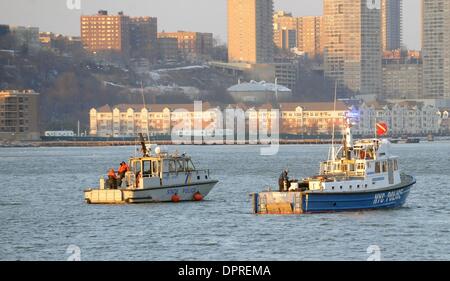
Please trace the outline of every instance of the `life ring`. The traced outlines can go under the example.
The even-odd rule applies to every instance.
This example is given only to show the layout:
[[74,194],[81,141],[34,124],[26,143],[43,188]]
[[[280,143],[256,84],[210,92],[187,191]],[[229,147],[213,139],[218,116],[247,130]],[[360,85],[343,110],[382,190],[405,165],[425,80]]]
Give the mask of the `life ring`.
[[180,196],[176,193],[171,197],[171,201],[175,203],[177,203],[181,201],[181,200]]
[[201,201],[203,200],[203,196],[200,192],[196,192],[193,196],[194,201]]

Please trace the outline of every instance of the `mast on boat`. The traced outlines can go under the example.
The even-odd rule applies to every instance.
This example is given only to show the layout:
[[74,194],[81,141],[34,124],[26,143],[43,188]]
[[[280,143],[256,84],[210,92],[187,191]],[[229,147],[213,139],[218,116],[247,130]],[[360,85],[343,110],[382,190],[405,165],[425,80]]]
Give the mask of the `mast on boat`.
[[[146,110],[147,109],[146,106],[145,96],[144,93],[143,83],[141,80],[141,93],[143,101],[143,106]],[[149,127],[148,124],[148,115],[147,117],[146,130],[148,141],[150,141]]]
[[351,120],[347,115],[346,121],[346,125],[344,135],[344,147],[345,159],[347,160],[351,160],[351,154],[350,149],[353,145],[353,143],[351,131]]
[[336,79],[335,84],[334,99],[333,116],[332,123],[333,121],[332,128],[332,140],[331,151],[329,159],[331,158],[332,161],[335,161],[336,154],[335,151],[335,144],[334,146],[335,138],[335,121],[336,109],[337,91],[337,81]]

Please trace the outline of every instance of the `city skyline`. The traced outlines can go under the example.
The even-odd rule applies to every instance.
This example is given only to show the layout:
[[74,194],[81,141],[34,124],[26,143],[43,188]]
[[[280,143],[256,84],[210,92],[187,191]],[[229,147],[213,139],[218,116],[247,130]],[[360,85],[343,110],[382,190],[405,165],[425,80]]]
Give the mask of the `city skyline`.
[[[194,3],[182,0],[170,0],[166,1],[154,0],[131,0],[124,3],[120,1],[107,1],[93,0],[87,1],[81,0],[81,10],[69,10],[65,0],[17,0],[12,3],[0,2],[0,24],[35,26],[39,27],[41,31],[47,31],[75,36],[80,36],[80,15],[95,14],[100,9],[109,10],[111,14],[122,10],[130,16],[147,16],[158,17],[158,31],[167,31],[188,30],[206,32],[212,32],[224,42],[227,41],[227,0],[212,1],[208,0],[195,0]],[[420,0],[409,0],[404,2],[403,42],[409,49],[420,49],[421,45],[420,34],[421,27],[420,14]],[[296,1],[288,0],[275,0],[275,10],[286,10],[296,16],[323,15],[322,1],[300,0]],[[208,19],[208,25],[203,24]],[[209,11],[204,14],[200,11]],[[176,10],[171,9],[178,6]],[[186,11],[193,11],[187,14]]]

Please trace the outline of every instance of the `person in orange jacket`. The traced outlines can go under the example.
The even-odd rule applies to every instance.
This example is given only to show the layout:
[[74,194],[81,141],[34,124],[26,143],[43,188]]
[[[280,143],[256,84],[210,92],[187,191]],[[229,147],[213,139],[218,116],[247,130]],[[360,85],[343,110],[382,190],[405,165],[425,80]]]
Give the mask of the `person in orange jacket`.
[[122,185],[122,181],[125,176],[126,172],[130,171],[128,166],[125,162],[121,162],[123,163],[120,163],[120,167],[118,169],[118,185],[120,186]]
[[120,166],[118,170],[118,174],[121,180],[122,179],[124,178],[127,171],[129,171],[129,167],[125,162],[121,162],[123,163],[120,163]]
[[117,177],[113,168],[111,168],[108,173],[108,180],[107,184],[108,188],[113,189],[117,189]]

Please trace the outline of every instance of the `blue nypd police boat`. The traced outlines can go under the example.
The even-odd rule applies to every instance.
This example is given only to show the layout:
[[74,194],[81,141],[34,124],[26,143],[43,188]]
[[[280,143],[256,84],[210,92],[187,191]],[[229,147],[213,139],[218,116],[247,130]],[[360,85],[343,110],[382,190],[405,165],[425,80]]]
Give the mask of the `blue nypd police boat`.
[[391,154],[390,143],[388,139],[365,139],[353,141],[351,133],[351,118],[347,118],[342,146],[336,151],[332,145],[329,160],[320,163],[320,171],[318,175],[300,180],[290,180],[285,176],[280,178],[279,192],[270,190],[259,193],[252,194],[253,209],[255,214],[296,214],[334,212],[352,211],[397,208],[404,205],[411,188],[416,182],[414,177],[401,172],[398,157]]

